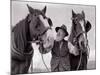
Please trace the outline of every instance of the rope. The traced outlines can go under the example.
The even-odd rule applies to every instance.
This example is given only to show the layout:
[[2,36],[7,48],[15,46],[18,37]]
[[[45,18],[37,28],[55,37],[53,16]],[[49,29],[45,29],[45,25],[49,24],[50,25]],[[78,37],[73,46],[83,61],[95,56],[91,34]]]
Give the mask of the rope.
[[[76,70],[78,70],[81,64],[82,60],[82,51],[81,49],[80,56],[80,57],[78,65]],[[88,42],[87,35],[86,35],[87,43],[86,47],[87,47],[89,51],[88,54],[88,58],[89,60],[90,48],[88,44]],[[85,32],[81,32],[81,33],[77,35],[78,36],[74,38],[77,38],[82,34],[84,33],[87,34]]]
[[[41,54],[42,60],[44,65],[46,68],[49,73],[50,71],[45,62],[43,56],[42,52]],[[31,68],[31,73],[33,73],[33,60],[31,61],[31,65],[30,70]]]
[[80,64],[81,66],[82,56],[82,51],[81,49],[80,55],[80,59],[76,70],[79,70]]
[[[80,55],[80,59],[76,70],[78,70],[81,64],[82,58],[82,51],[81,49]],[[90,48],[88,44],[87,43],[88,50],[89,50],[88,54],[88,58],[89,60]],[[87,60],[87,62],[88,62],[88,61]]]
[[43,56],[42,52],[41,54],[42,60],[44,65],[46,68],[49,73],[50,71],[45,62]]
[[88,58],[89,60],[90,49],[89,44],[87,44],[88,52]]
[[32,58],[31,65],[31,73],[33,73],[33,60]]

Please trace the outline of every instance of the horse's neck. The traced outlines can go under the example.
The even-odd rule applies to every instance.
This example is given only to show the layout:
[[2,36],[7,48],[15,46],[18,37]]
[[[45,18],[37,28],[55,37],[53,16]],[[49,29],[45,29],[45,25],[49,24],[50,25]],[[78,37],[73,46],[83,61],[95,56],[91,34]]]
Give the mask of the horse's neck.
[[68,42],[69,40],[72,44],[73,43],[73,39],[76,35],[76,32],[75,25],[72,25],[71,30],[70,37],[69,35]]
[[14,34],[14,38],[16,46],[19,50],[25,51],[27,47],[28,45],[28,48],[30,44],[28,44],[28,40],[32,40],[30,38],[29,30],[29,26],[27,22],[27,19],[26,18],[22,20],[17,24],[16,25],[13,30]]
[[29,23],[26,19],[25,23],[26,22],[25,24],[26,36],[27,41],[32,41],[32,39],[30,33]]

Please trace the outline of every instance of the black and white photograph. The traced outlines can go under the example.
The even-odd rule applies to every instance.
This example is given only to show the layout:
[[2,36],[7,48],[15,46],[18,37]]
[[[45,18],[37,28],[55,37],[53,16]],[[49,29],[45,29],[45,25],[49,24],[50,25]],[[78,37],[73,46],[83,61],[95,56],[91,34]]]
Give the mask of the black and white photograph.
[[13,0],[11,1],[10,10],[11,24],[10,28],[11,36],[11,48],[10,52],[11,58],[10,57],[11,62],[10,63],[11,75],[21,74],[25,74],[44,73],[70,71],[92,70],[96,69],[96,6],[94,5],[89,5],[73,4],[61,3],[45,2],[27,1],[17,0]]

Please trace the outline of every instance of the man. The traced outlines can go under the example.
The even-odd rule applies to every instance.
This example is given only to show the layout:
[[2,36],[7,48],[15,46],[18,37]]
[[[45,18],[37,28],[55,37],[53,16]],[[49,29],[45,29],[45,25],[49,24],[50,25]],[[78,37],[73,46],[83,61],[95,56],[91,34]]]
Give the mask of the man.
[[52,57],[51,62],[51,70],[52,72],[65,71],[69,71],[70,70],[70,66],[69,53],[71,53],[75,55],[78,55],[78,51],[76,47],[75,47],[69,42],[63,39],[67,36],[68,36],[68,34],[67,29],[65,25],[60,26],[62,27],[56,27],[55,29],[57,33],[56,40],[52,41],[54,40],[51,38],[47,39],[44,44],[41,44],[39,50],[41,51],[39,52],[43,54],[47,53],[51,50]]

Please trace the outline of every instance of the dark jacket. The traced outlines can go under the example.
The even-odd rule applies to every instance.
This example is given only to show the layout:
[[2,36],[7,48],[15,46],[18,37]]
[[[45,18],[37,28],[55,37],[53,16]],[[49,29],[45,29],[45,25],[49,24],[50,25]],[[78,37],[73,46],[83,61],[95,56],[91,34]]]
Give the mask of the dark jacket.
[[[62,40],[63,43],[61,49],[60,46],[60,42],[54,41],[54,43],[53,47],[51,51],[52,56],[51,63],[51,70],[58,66],[59,65],[60,65],[65,68],[67,68],[67,66],[70,66],[69,53],[68,45],[68,41]],[[39,50],[40,50],[40,52],[44,54],[47,53],[45,49],[44,49],[42,45]]]

